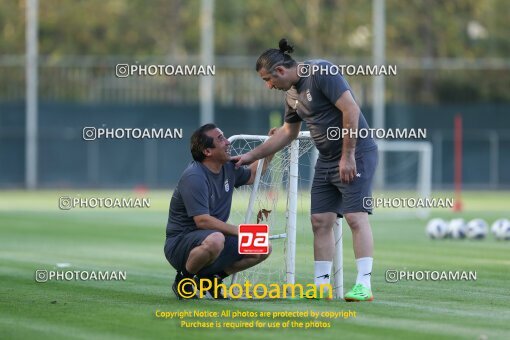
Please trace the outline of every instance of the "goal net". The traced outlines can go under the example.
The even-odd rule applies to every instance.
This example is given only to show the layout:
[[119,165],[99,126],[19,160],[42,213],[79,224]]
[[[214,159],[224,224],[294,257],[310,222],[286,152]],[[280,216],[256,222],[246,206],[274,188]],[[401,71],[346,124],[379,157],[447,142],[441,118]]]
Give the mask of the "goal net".
[[[235,190],[229,222],[233,224],[251,223],[270,225],[270,241],[272,245],[272,253],[264,262],[235,276],[233,282],[242,284],[248,280],[253,284],[262,283],[269,285],[273,283],[295,283],[299,281],[305,286],[310,280],[309,272],[313,271],[313,235],[310,220],[310,192],[317,152],[308,132],[301,132],[296,140],[282,150],[276,153],[266,171],[262,175],[263,162],[259,161],[256,179],[253,185],[240,187]],[[229,138],[231,145],[231,156],[240,155],[248,152],[267,140],[269,136],[257,135],[237,135]],[[338,223],[335,230],[339,242],[341,235],[341,230]],[[337,261],[336,269],[341,270],[341,261]],[[337,279],[341,278],[341,274],[337,274]],[[339,293],[344,289],[340,287]]]

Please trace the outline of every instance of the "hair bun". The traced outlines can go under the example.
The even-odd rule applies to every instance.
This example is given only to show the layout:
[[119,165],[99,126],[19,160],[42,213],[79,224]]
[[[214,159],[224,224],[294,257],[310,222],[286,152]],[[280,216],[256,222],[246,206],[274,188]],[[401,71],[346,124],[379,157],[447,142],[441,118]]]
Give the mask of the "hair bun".
[[289,53],[289,54],[293,52],[294,50],[293,46],[288,43],[287,39],[283,38],[279,41],[279,48],[280,52],[285,53]]

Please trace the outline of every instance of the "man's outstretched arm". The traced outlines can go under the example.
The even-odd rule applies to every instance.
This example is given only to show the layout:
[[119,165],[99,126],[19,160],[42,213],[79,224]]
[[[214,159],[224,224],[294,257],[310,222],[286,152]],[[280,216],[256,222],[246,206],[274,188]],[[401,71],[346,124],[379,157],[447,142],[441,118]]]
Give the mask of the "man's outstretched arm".
[[247,153],[239,156],[232,157],[232,161],[236,161],[235,165],[238,167],[250,164],[259,159],[266,157],[275,153],[282,149],[298,136],[300,130],[301,124],[300,122],[294,123],[289,123],[285,122],[283,126],[280,128],[264,143]]
[[[253,162],[250,166],[251,175],[249,180],[248,181],[245,185],[250,185],[254,183],[258,166],[258,162]],[[271,161],[274,156],[274,152],[264,158],[264,162],[262,170],[262,174],[264,174],[268,167]],[[278,129],[279,128],[271,128],[268,134],[269,137],[273,136],[277,133]]]

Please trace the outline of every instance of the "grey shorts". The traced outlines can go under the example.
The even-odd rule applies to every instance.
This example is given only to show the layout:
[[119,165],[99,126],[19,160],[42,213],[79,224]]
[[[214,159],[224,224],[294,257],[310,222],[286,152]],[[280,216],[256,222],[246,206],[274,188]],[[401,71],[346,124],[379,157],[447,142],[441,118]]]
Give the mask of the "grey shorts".
[[373,178],[378,161],[378,149],[373,149],[356,156],[356,168],[357,174],[352,183],[342,183],[340,179],[338,163],[334,163],[329,166],[318,163],[315,168],[315,172],[311,192],[311,214],[315,214],[329,212],[334,212],[340,217],[347,213],[362,212],[372,213],[371,206],[364,207],[364,197],[372,197],[372,186]]
[[[206,237],[213,233],[219,231],[211,230],[204,230],[200,229],[194,231],[176,236],[177,237],[167,238],[164,249],[165,255],[170,264],[177,270],[180,271],[184,269],[187,260],[192,249],[202,244]],[[211,264],[201,269],[197,274],[200,277],[205,277],[214,275],[219,273],[234,263],[242,259],[244,256],[238,253],[238,236],[225,235],[225,241],[223,250],[215,261]]]

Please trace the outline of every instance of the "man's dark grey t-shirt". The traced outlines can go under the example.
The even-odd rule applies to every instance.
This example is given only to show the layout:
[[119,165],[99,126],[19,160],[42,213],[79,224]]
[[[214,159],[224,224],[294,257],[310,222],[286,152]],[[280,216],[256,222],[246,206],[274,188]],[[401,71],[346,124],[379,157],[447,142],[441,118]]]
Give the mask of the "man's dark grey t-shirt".
[[[340,161],[343,140],[341,138],[337,140],[329,140],[327,135],[329,127],[336,127],[342,129],[343,125],[343,114],[335,105],[336,102],[345,91],[351,90],[349,85],[341,74],[332,75],[316,72],[307,77],[302,77],[296,85],[286,92],[285,118],[285,122],[290,123],[295,123],[301,121],[305,121],[312,137],[319,152],[318,164],[330,163]],[[376,148],[376,144],[369,135],[367,138],[357,138],[356,147],[355,151],[357,155],[363,152]],[[311,60],[303,63],[312,65],[317,64],[325,69],[333,65],[325,60]],[[358,129],[367,129],[368,125],[361,111],[358,123]]]
[[233,191],[234,187],[238,187],[247,183],[250,177],[251,173],[250,169],[242,167],[236,170],[234,163],[228,162],[222,166],[221,171],[217,174],[212,172],[200,162],[193,161],[185,170],[182,175],[173,194],[170,204],[169,215],[166,231],[167,237],[172,237],[198,229],[192,217],[204,214],[208,214],[224,222],[228,220],[230,214]]

